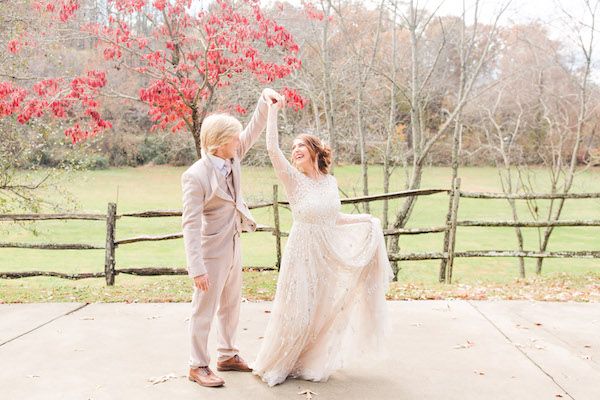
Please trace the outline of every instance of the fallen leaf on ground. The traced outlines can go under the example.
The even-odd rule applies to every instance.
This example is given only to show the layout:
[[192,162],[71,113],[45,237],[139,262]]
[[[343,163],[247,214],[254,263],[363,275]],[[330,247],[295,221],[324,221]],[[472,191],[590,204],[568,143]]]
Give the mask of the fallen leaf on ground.
[[485,375],[485,374],[484,372],[475,370],[474,373],[477,375]]
[[164,375],[160,377],[156,377],[148,378],[147,380],[154,385],[166,382],[170,380],[184,377],[186,376],[181,375],[177,375],[173,373],[169,373],[171,374]]
[[469,348],[474,346],[474,342],[467,340],[466,343],[454,346],[454,349],[464,349]]
[[539,339],[535,338],[529,338],[532,343],[531,345],[534,349],[535,348],[539,350],[543,350],[546,349],[546,346],[545,346],[535,343],[539,341]]
[[298,395],[305,395],[305,398],[309,400],[312,399],[312,395],[317,395],[317,393],[313,392],[310,390],[304,390],[300,392],[299,391]]

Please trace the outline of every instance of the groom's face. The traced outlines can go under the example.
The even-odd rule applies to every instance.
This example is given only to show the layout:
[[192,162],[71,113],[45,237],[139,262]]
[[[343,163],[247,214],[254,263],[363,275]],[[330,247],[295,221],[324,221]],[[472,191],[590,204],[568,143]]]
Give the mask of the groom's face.
[[228,142],[220,146],[215,154],[218,154],[221,158],[225,159],[229,159],[234,158],[238,151],[240,144],[239,134],[235,134]]

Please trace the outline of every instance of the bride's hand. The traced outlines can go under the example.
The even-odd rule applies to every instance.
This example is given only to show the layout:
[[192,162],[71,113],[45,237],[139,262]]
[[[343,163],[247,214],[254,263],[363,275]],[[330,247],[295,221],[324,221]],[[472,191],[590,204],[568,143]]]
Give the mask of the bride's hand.
[[268,88],[263,89],[263,95],[269,106],[276,106],[277,109],[281,109],[283,108],[285,103],[285,99],[284,96],[283,96],[272,89]]

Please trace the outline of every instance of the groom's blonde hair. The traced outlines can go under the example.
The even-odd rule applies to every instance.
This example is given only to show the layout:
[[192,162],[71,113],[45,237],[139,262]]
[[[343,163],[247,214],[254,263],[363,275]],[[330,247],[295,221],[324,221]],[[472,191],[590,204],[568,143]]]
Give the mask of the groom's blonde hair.
[[228,114],[222,113],[218,113],[208,116],[203,120],[200,134],[201,146],[208,154],[213,154],[220,146],[229,142],[234,136],[239,134],[242,130],[242,125],[236,118]]

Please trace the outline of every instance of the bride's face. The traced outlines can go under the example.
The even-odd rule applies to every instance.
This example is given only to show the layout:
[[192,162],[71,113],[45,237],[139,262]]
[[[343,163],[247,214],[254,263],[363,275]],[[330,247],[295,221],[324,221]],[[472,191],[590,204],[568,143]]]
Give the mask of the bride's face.
[[301,171],[305,172],[309,172],[314,166],[314,160],[312,157],[308,147],[305,142],[301,139],[295,139],[292,146],[292,161],[295,166]]

